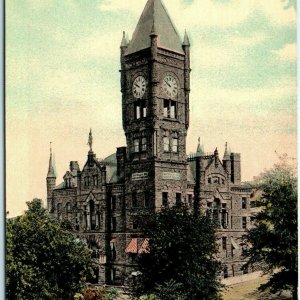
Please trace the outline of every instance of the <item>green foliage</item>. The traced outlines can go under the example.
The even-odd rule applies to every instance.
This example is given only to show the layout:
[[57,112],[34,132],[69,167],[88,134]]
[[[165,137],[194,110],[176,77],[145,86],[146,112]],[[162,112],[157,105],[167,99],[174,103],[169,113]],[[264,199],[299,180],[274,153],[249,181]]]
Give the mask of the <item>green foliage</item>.
[[7,219],[6,226],[6,287],[7,299],[13,299],[24,300],[31,299],[35,300],[56,299],[71,299],[72,295],[83,288],[86,277],[92,274],[91,252],[85,247],[83,243],[67,230],[63,229],[57,221],[51,218],[43,207],[40,199],[35,199],[27,203],[28,209],[23,216],[12,219]]
[[297,179],[293,173],[293,170],[284,161],[276,166],[271,170],[267,171],[258,178],[257,185],[263,194],[259,202],[259,211],[255,216],[256,226],[248,232],[245,241],[249,246],[246,253],[249,259],[247,265],[257,264],[262,266],[264,271],[271,274],[270,280],[259,288],[262,290],[269,289],[274,293],[284,290],[291,290],[294,294],[293,296],[296,300],[298,278],[297,261],[298,248],[297,231]]
[[91,288],[91,287],[86,289],[81,293],[77,293],[74,298],[76,300],[114,300],[118,299],[118,291],[114,288],[106,288],[102,287],[96,288]]
[[171,278],[171,280],[160,285],[157,285],[155,289],[155,295],[156,293],[158,299],[171,300],[183,300],[187,299],[184,290],[184,288],[183,284],[179,283],[177,283],[173,280]]
[[203,216],[197,216],[191,213],[184,207],[175,207],[171,208],[166,208],[159,212],[150,216],[143,217],[144,223],[144,233],[149,239],[149,253],[144,254],[139,257],[138,262],[140,275],[135,280],[133,290],[135,295],[154,294],[160,299],[205,299],[219,299],[219,291],[221,284],[217,279],[217,275],[220,270],[220,264],[216,258],[216,242],[215,228],[210,219]]

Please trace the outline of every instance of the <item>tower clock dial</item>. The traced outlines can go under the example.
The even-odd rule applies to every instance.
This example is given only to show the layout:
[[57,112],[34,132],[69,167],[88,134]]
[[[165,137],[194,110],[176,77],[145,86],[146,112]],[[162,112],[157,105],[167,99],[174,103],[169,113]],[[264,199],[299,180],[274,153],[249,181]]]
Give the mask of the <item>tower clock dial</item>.
[[146,91],[146,87],[147,83],[145,78],[143,76],[139,76],[134,80],[132,88],[133,94],[135,98],[142,98]]
[[163,80],[162,87],[164,92],[168,97],[173,99],[174,98],[177,96],[178,92],[178,87],[176,79],[171,75],[166,75]]

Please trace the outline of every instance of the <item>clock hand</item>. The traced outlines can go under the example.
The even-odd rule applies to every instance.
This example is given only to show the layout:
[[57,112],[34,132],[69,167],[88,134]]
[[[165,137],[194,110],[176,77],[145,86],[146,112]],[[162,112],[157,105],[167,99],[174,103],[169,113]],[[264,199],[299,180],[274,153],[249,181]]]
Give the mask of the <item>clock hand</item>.
[[172,86],[165,80],[164,80],[166,84],[170,87]]

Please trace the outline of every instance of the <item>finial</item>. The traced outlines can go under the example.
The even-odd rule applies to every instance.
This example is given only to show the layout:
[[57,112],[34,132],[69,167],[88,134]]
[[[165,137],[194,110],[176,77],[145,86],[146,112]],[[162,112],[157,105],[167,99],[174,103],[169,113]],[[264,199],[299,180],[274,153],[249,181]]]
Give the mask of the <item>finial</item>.
[[123,33],[121,44],[121,47],[127,47],[127,45],[126,34],[124,30]]
[[198,144],[196,154],[196,156],[203,156],[205,155],[203,147],[203,144],[201,147],[201,140],[199,136],[198,140]]
[[155,23],[155,22],[154,18],[153,21],[151,31],[150,36],[156,36],[157,35]]
[[93,138],[92,135],[92,130],[90,127],[90,131],[87,145],[89,145],[90,149],[91,153],[92,151]]
[[219,155],[217,147],[214,152],[215,160],[215,166],[218,167],[219,163]]
[[186,29],[185,31],[183,43],[182,45],[185,46],[190,46],[190,43],[188,35]]
[[216,148],[214,152],[215,156],[218,156],[219,152],[218,154],[218,148]]
[[50,155],[52,155],[52,142],[50,140]]

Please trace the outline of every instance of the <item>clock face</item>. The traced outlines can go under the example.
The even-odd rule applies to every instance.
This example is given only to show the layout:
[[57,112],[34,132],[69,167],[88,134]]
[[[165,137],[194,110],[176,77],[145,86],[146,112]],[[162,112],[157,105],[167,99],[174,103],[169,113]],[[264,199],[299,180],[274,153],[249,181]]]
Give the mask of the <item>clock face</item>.
[[143,98],[141,97],[145,94],[146,88],[147,83],[145,78],[143,76],[139,76],[134,80],[132,89],[134,97],[137,98]]
[[178,87],[176,79],[171,75],[168,75],[164,77],[162,85],[163,90],[166,95],[170,98],[175,98],[178,93]]

